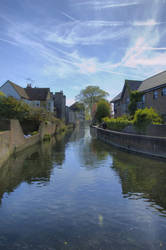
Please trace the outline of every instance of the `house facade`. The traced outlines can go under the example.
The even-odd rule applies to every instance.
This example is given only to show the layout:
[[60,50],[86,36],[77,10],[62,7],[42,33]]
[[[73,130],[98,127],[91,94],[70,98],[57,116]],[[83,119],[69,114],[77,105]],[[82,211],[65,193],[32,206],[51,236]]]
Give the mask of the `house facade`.
[[18,100],[22,100],[27,103],[30,104],[30,101],[28,96],[26,92],[23,88],[16,84],[8,80],[8,81],[3,84],[0,88],[0,91],[4,93],[7,97],[11,96]]
[[51,93],[49,88],[32,88],[31,85],[27,85],[27,87],[25,88],[23,88],[16,84],[8,80],[8,81],[3,84],[0,88],[1,93],[2,92],[8,97],[10,96],[18,100],[21,100],[25,102],[31,106],[36,107],[40,107],[44,108],[48,111],[53,112],[54,110],[54,104],[53,97]]
[[152,107],[156,112],[163,116],[164,120],[166,120],[166,71],[162,72],[144,80],[138,90],[138,91],[143,93],[142,104],[143,107],[148,107],[148,108]]
[[28,84],[25,90],[28,96],[30,101],[31,101],[31,106],[36,107],[44,108],[45,109],[50,112],[54,112],[54,102],[52,93],[51,93],[49,88],[33,88],[29,85]]
[[129,113],[128,110],[128,106],[130,102],[130,91],[133,91],[138,90],[142,82],[143,81],[129,80],[125,80],[125,83],[122,92],[120,93],[114,98],[110,102],[114,104],[114,116],[115,118]]
[[128,114],[128,105],[130,101],[129,90],[130,88],[133,92],[133,90],[137,90],[143,94],[142,99],[140,103],[138,103],[138,108],[143,108],[147,107],[148,108],[152,107],[156,112],[163,116],[164,120],[166,120],[166,71],[162,71],[164,72],[160,72],[160,73],[148,78],[143,81],[138,81],[126,80],[123,89],[123,91],[110,102],[114,104],[114,117],[122,116],[124,114]]

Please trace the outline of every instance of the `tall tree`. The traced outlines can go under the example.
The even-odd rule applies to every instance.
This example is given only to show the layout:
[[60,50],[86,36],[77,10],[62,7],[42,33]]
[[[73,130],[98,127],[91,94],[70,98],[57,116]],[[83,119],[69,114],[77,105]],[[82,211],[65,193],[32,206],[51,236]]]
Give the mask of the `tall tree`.
[[91,115],[92,111],[93,104],[97,103],[102,99],[106,98],[109,94],[105,91],[101,89],[99,88],[101,87],[95,86],[87,86],[85,89],[81,90],[80,94],[76,96],[76,100],[77,100],[82,103],[83,103],[90,113]]

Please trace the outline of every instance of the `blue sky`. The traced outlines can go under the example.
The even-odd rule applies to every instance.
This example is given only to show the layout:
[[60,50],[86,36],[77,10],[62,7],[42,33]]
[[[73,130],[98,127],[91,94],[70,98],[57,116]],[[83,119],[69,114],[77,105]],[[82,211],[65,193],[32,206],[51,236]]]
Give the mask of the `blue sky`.
[[52,91],[56,91],[63,90],[67,97],[68,104],[72,103],[76,95],[84,88],[89,85],[97,85],[110,93],[110,99],[120,92],[123,86],[125,79],[133,79],[142,80],[152,75],[161,71],[166,70],[166,0],[46,0],[0,0],[0,84],[3,84],[8,79],[22,86],[25,86],[28,78],[32,79],[32,85],[38,87],[50,87]]

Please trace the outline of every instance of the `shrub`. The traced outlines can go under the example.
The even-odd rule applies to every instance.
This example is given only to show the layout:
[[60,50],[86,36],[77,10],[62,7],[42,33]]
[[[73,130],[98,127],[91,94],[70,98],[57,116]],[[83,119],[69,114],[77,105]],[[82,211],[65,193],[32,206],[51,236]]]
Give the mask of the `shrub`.
[[99,122],[101,122],[104,117],[106,117],[110,116],[110,106],[109,102],[105,100],[101,100],[97,105],[97,108],[95,116],[95,120]]
[[51,139],[51,135],[49,134],[45,134],[43,138],[44,141],[50,141]]
[[11,119],[17,119],[21,121],[27,118],[29,114],[30,109],[29,105],[25,103],[22,101],[16,100],[15,98],[11,97],[4,97],[0,98],[0,116],[4,118]]
[[134,127],[135,125],[136,130],[145,132],[148,125],[153,124],[161,124],[162,122],[162,121],[161,117],[157,114],[153,108],[146,108],[144,109],[140,109],[136,111],[134,116],[133,123]]
[[126,116],[121,116],[123,117],[113,118],[109,118],[107,117],[102,120],[106,123],[106,127],[111,130],[121,131],[126,127],[129,125],[132,125],[132,121],[129,121]]
[[38,134],[40,132],[36,131],[33,131],[31,134],[32,136]]

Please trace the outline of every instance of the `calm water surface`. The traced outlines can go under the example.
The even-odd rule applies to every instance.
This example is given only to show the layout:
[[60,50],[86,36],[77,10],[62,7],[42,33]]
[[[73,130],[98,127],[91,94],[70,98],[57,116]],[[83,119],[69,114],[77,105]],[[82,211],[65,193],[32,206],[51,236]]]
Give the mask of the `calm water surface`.
[[49,250],[62,249],[86,250],[137,249],[166,249],[166,163],[123,152],[109,146],[90,137],[89,131],[89,127],[82,127],[75,130],[72,134],[62,137],[57,138],[51,142],[33,146],[9,161],[6,165],[0,168],[0,249],[6,250],[35,249]]

